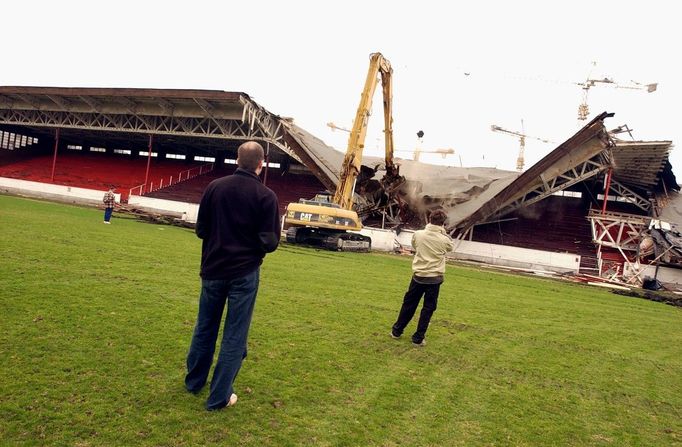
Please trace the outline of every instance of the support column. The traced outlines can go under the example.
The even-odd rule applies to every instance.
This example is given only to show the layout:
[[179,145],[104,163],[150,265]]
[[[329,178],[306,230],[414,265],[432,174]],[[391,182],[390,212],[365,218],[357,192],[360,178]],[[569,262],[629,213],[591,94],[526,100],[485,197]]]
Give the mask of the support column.
[[605,214],[607,205],[608,193],[609,193],[612,174],[612,168],[609,168],[607,175],[605,188],[604,193],[604,198],[603,203],[602,214]]
[[58,148],[60,132],[60,128],[57,128],[55,132],[55,138],[54,151],[52,167],[51,174],[51,180],[53,183],[55,173],[56,163]]
[[266,185],[267,183],[268,165],[269,163],[269,159],[270,145],[267,141],[266,146],[265,158],[264,163],[265,163],[264,172],[263,184]]
[[144,191],[141,193],[144,194],[145,191],[150,192],[146,189],[148,189],[148,182],[150,167],[153,143],[153,135],[151,134],[149,135],[148,148],[148,157],[146,171],[145,176],[144,187]]

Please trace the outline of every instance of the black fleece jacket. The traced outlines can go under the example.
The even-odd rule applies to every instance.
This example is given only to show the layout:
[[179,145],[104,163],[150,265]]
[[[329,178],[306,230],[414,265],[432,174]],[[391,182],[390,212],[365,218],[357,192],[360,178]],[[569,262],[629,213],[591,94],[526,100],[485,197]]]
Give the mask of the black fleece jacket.
[[203,240],[200,277],[210,280],[220,279],[227,280],[241,277],[254,271],[259,267],[266,253],[274,251],[279,244],[280,226],[278,203],[275,193],[263,185],[259,177],[253,172],[238,168],[233,175],[220,178],[211,182],[205,190],[201,201],[196,224],[196,235]]

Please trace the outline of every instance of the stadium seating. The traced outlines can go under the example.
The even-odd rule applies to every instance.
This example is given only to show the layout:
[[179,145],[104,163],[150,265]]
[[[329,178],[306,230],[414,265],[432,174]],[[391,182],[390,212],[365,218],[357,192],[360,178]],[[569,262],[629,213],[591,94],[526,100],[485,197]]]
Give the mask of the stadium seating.
[[[52,155],[43,155],[13,159],[0,166],[0,176],[24,180],[100,190],[106,190],[113,184],[122,195],[122,200],[127,202],[129,190],[144,183],[147,164],[147,158],[95,153],[74,153],[66,152],[58,155],[53,182],[52,178]],[[144,195],[151,197],[193,203],[199,203],[204,190],[212,180],[233,173],[237,166],[230,164],[225,164],[212,171],[157,190],[162,179],[165,186],[171,178],[176,182],[179,173],[204,164],[179,160],[153,158],[150,167],[149,180],[155,190]],[[279,168],[269,168],[265,179],[265,172],[261,172],[261,178],[266,180],[266,185],[277,194],[282,214],[288,203],[297,201],[301,198],[311,198],[326,188],[312,175],[284,173]]]
[[[44,155],[16,160],[0,167],[0,176],[24,180],[64,185],[92,189],[105,190],[112,185],[121,193],[123,199],[127,200],[129,189],[144,183],[147,165],[146,157],[133,158],[126,156],[113,155],[94,153],[65,153],[58,156],[54,175],[54,181],[51,180],[53,156],[49,155]],[[161,181],[168,182],[172,176],[175,181],[180,172],[198,166],[203,163],[188,162],[177,160],[166,160],[152,159],[149,174],[149,182],[157,187]]]
[[[326,189],[313,175],[283,174],[281,170],[270,168],[267,175],[266,185],[274,191],[278,197],[281,214],[285,210],[287,204],[300,198],[312,198],[316,194]],[[146,196],[170,200],[194,203],[199,203],[204,190],[209,183],[215,179],[233,173],[236,167],[232,165],[225,165],[224,167],[218,168],[211,172],[172,186],[151,192]],[[261,178],[265,179],[265,175],[261,172]]]

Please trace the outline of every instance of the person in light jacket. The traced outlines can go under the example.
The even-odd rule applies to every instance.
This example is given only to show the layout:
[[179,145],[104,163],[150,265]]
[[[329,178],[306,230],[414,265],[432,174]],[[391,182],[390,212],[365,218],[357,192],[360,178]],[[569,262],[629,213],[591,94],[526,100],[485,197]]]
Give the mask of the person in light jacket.
[[425,334],[432,316],[437,307],[440,285],[444,282],[445,262],[445,255],[454,249],[454,243],[446,232],[444,226],[447,216],[443,210],[436,210],[430,215],[429,222],[425,228],[414,233],[412,240],[412,245],[415,250],[412,266],[413,275],[403,301],[397,320],[392,328],[391,335],[395,339],[399,338],[414,315],[423,295],[424,303],[420,315],[416,331],[412,336],[412,343],[421,346],[425,345]]

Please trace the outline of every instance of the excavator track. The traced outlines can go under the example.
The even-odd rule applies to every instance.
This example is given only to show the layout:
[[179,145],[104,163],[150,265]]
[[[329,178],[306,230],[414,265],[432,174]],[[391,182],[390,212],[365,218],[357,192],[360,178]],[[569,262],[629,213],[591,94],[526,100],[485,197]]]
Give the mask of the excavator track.
[[347,232],[333,231],[304,227],[292,227],[287,230],[286,237],[286,241],[293,244],[313,246],[335,251],[369,252],[371,249],[371,238],[360,234]]

